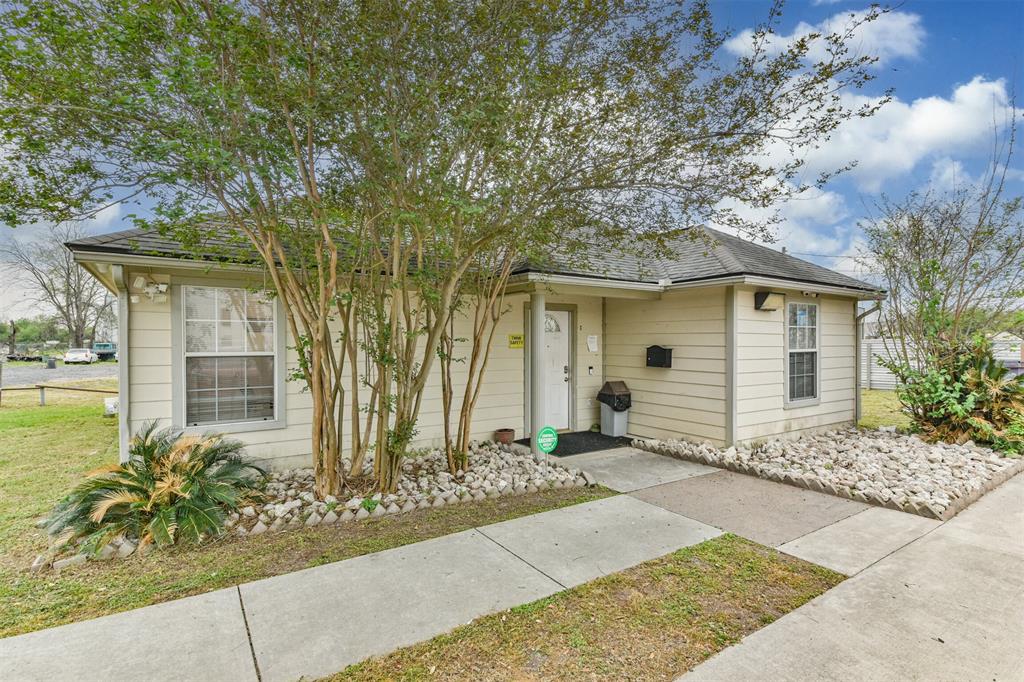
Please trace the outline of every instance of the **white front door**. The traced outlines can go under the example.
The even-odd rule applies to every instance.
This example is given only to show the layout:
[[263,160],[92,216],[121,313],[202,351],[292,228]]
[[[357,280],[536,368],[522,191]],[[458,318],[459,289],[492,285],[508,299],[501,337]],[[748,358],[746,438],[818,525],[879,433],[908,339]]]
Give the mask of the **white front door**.
[[551,310],[545,313],[545,364],[547,420],[545,425],[560,429],[570,429],[570,388],[571,384],[570,363],[571,315],[569,311]]

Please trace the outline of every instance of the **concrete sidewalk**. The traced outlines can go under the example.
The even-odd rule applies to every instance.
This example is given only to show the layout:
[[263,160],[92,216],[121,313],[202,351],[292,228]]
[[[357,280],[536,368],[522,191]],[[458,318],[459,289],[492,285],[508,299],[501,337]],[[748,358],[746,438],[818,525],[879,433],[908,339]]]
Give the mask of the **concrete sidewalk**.
[[[892,552],[892,545],[907,539],[907,526],[894,529],[892,523],[906,520],[874,513],[870,519],[857,515],[780,547],[816,561],[838,552],[835,561],[857,572],[852,578],[712,658],[680,679],[690,682],[741,680],[801,681],[810,680],[910,680],[1024,680],[1024,476],[1019,474],[946,523],[935,523],[920,536]],[[865,553],[882,554],[873,564]]]
[[255,680],[283,682],[328,675],[360,660],[435,636],[482,615],[522,604],[721,534],[717,529],[627,496],[619,496],[526,517],[189,598],[16,637],[0,640],[0,681],[41,680]]
[[530,516],[219,591],[0,641],[0,680],[255,680],[281,682],[327,675],[366,658],[433,637],[481,615],[522,604],[730,531],[854,577],[693,670],[686,680],[1024,680],[1024,660],[1018,645],[1024,638],[1024,475],[1013,478],[950,521],[943,523],[627,448],[570,457],[564,463],[590,471],[603,484],[628,494]]

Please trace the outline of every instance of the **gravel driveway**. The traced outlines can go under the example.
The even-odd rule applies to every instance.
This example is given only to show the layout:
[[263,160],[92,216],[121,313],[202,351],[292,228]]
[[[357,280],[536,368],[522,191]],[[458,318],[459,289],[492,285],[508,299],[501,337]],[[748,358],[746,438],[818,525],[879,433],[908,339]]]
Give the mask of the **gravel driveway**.
[[90,365],[65,365],[59,361],[55,369],[46,369],[45,365],[41,363],[28,366],[9,366],[5,362],[1,370],[2,374],[0,386],[7,387],[30,385],[88,379],[111,378],[118,376],[118,362],[106,361],[94,363]]

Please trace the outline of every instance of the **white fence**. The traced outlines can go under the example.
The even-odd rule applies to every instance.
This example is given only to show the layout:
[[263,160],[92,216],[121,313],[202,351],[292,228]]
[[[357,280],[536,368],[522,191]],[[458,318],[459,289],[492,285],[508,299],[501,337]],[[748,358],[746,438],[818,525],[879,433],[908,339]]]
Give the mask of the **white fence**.
[[887,369],[879,364],[879,360],[887,358],[885,346],[881,339],[862,339],[860,353],[860,380],[862,389],[894,390],[897,385],[896,377]]
[[[883,339],[874,338],[861,340],[860,357],[860,379],[862,388],[869,389],[894,390],[897,384],[896,377],[888,370],[879,364],[879,360],[888,358]],[[1021,344],[1019,340],[996,337],[993,341],[994,356],[1016,374],[1024,373],[1022,365]]]

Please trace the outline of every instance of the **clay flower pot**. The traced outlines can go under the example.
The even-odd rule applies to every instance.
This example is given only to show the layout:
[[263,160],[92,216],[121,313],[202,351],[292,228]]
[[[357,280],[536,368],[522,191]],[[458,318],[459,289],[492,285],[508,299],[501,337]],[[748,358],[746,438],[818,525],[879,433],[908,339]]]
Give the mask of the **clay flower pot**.
[[495,438],[497,442],[501,444],[510,445],[515,439],[515,431],[511,428],[503,428],[495,431]]

